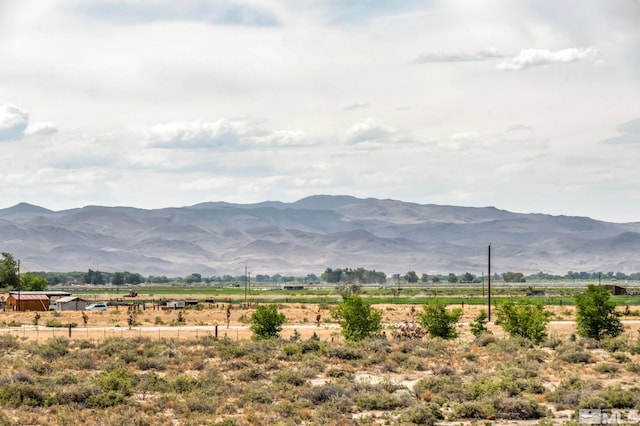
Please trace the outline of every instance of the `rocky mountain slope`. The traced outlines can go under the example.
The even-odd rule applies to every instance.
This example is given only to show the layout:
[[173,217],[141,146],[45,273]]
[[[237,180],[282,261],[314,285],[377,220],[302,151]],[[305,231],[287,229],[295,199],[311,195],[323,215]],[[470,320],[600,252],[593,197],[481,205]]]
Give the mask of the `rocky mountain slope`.
[[553,216],[541,214],[518,214],[490,207],[478,208],[416,204],[392,200],[362,199],[346,196],[312,196],[293,203],[271,202],[243,205],[220,202],[210,202],[187,207],[147,210],[128,207],[109,207],[93,206],[61,211],[54,211],[23,203],[0,211],[0,249],[20,258],[24,270],[65,271],[101,270],[138,272],[144,275],[184,275],[196,272],[206,275],[242,274],[246,265],[255,274],[318,274],[328,267],[362,267],[386,272],[403,274],[410,270],[420,273],[470,272],[477,275],[486,270],[487,245],[492,244],[492,272],[504,271],[565,273],[569,270],[590,271],[640,272],[640,223],[616,224],[579,217]]

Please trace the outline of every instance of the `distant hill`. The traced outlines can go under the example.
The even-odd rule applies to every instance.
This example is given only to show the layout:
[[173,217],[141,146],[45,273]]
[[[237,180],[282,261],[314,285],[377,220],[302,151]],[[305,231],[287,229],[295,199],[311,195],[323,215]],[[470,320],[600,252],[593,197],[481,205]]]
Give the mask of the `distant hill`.
[[608,223],[588,218],[514,213],[492,207],[477,208],[408,203],[395,200],[361,199],[349,196],[316,195],[291,203],[273,201],[244,205],[221,202],[209,202],[187,207],[148,210],[129,207],[111,207],[91,206],[61,211],[54,211],[24,203],[0,211],[0,250],[12,253],[21,260],[24,270],[67,271],[101,270],[138,272],[144,275],[184,275],[196,272],[207,275],[242,274],[246,265],[255,274],[275,274],[300,275],[323,272],[327,267],[359,267],[403,274],[410,270],[420,273],[470,272],[477,275],[486,270],[487,244],[492,243],[492,270],[496,272],[516,271],[526,273],[545,272],[563,274],[569,271],[640,272],[640,223]]

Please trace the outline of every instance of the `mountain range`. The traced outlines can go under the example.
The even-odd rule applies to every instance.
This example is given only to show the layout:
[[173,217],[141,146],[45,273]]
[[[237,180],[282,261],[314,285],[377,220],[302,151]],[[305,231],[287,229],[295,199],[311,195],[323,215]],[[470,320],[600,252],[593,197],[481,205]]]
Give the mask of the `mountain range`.
[[418,273],[486,273],[488,247],[491,243],[492,272],[554,273],[563,274],[569,271],[640,272],[640,223],[610,223],[583,217],[576,217],[515,213],[491,207],[478,208],[409,203],[395,200],[364,199],[347,196],[316,195],[291,203],[269,201],[255,204],[234,204],[223,202],[210,202],[184,207],[153,209],[94,206],[55,211],[24,203],[0,210],[0,251],[12,253],[21,262],[22,270],[58,272],[94,270],[136,272],[145,275],[181,276],[192,273],[206,275],[243,275],[246,266],[252,274],[305,275],[309,273],[319,274],[327,268],[361,267],[393,274],[412,270]]

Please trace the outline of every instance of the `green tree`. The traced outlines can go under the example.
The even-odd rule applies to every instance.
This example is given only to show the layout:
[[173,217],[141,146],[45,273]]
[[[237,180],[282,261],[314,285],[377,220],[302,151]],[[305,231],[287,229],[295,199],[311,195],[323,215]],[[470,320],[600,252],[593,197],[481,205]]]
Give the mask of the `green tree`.
[[458,281],[458,277],[453,273],[449,273],[448,278],[448,282],[451,283],[457,283]]
[[425,283],[428,282],[428,274],[424,273],[422,273],[421,278],[420,277],[421,282]]
[[456,326],[462,314],[461,309],[457,308],[450,311],[446,311],[446,303],[439,299],[432,299],[423,306],[423,311],[419,316],[420,325],[432,336],[447,339],[452,339],[457,337]]
[[42,291],[46,289],[48,283],[46,279],[40,275],[36,273],[30,272],[21,275],[20,278],[21,285],[21,289],[25,291]]
[[4,287],[17,288],[19,284],[18,273],[18,265],[12,254],[4,252],[2,254],[2,259],[0,259],[0,287]]
[[377,333],[381,330],[381,324],[382,312],[363,300],[359,295],[353,294],[342,294],[343,301],[334,308],[331,315],[338,320],[341,326],[343,336],[348,340],[359,341],[369,337]]
[[512,336],[518,336],[528,339],[537,344],[541,342],[546,336],[546,327],[549,321],[550,312],[546,311],[542,303],[525,300],[518,301],[517,303],[512,300],[509,300],[502,303],[497,306],[497,315],[496,324],[500,325],[506,333]]
[[486,326],[488,315],[487,317],[487,313],[483,308],[478,314],[470,324],[470,330],[473,335],[478,338],[484,334],[491,333]]
[[589,285],[584,293],[575,295],[577,332],[580,336],[592,338],[599,340],[604,336],[619,336],[624,330],[623,326],[619,318],[621,314],[615,310],[615,303],[611,301],[609,292],[604,287],[593,285]]
[[518,272],[506,272],[501,274],[502,278],[505,282],[526,282],[526,279],[522,273]]
[[262,339],[277,338],[282,329],[282,325],[285,323],[286,319],[285,315],[278,312],[277,305],[273,304],[259,306],[251,316],[251,331],[252,329],[254,339]]
[[466,274],[463,274],[460,280],[461,282],[466,283],[471,283],[475,281],[475,276],[468,272],[464,273]]
[[405,276],[405,280],[409,283],[417,283],[418,281],[418,277],[415,271],[408,271],[406,275]]

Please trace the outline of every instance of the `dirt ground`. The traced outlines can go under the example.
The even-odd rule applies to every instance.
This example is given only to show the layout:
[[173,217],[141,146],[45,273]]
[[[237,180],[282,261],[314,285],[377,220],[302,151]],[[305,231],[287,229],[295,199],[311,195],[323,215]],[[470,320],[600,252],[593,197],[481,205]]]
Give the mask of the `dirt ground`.
[[[145,309],[130,311],[125,307],[111,307],[105,312],[86,312],[88,320],[86,326],[81,312],[74,311],[52,312],[39,312],[38,326],[34,326],[36,312],[0,312],[0,333],[11,333],[25,339],[46,339],[50,337],[63,336],[73,339],[89,339],[94,340],[114,336],[128,337],[143,336],[152,338],[189,339],[207,335],[240,339],[250,338],[249,319],[255,310],[255,304],[231,304],[229,320],[227,324],[227,310],[230,305],[223,303],[201,303],[202,309],[166,310],[154,308],[148,303]],[[304,339],[315,333],[323,340],[340,339],[340,327],[331,316],[331,306],[322,308],[319,304],[299,303],[292,299],[289,303],[279,304],[279,311],[286,316],[286,323],[281,335],[286,339],[296,332]],[[550,306],[546,308],[553,314],[547,330],[550,335],[567,336],[575,332],[575,308],[571,306]],[[373,306],[382,311],[385,333],[390,336],[395,325],[411,319],[411,308],[415,308],[416,315],[423,311],[421,305],[378,304]],[[462,308],[463,314],[459,330],[460,338],[465,339],[471,337],[468,324],[487,306],[471,305],[450,305],[449,308]],[[626,315],[623,320],[628,333],[633,336],[638,336],[640,318]],[[502,329],[491,322],[487,327],[498,336],[503,336]],[[128,323],[129,315],[133,316],[133,324],[130,329]],[[320,325],[315,321],[320,314]],[[179,323],[179,315],[182,315],[183,321]],[[69,330],[69,323],[76,325]],[[165,295],[169,300],[173,296]],[[46,326],[54,324],[59,327]]]

